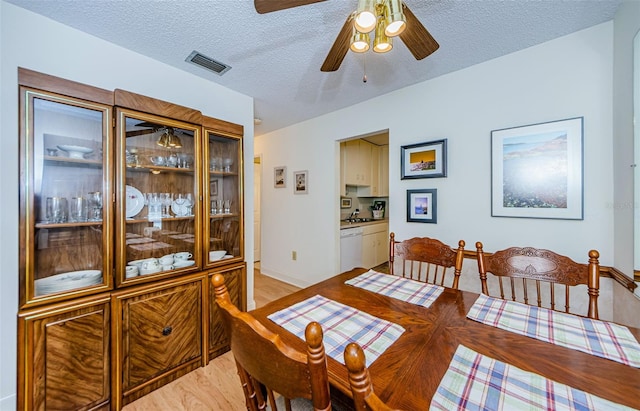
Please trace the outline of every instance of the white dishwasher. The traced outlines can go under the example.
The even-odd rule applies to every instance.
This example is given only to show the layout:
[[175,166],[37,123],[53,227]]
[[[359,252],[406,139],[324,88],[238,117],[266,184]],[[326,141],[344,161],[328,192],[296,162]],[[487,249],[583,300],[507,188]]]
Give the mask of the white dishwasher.
[[362,259],[362,247],[363,229],[360,227],[356,227],[352,228],[345,228],[340,230],[340,272],[348,271],[356,267],[362,267],[363,262]]

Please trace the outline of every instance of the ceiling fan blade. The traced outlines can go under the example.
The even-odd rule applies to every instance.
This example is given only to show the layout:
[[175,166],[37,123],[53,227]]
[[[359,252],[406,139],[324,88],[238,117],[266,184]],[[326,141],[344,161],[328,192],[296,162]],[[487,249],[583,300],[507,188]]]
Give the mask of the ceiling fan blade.
[[125,137],[133,137],[141,135],[146,135],[151,134],[155,131],[151,129],[146,129],[148,130],[136,130],[126,131],[125,135],[127,136]]
[[420,60],[435,52],[439,47],[439,45],[430,33],[426,29],[404,2],[403,3],[403,11],[406,21],[407,27],[399,36],[416,59]]
[[257,12],[261,14],[282,10],[289,8],[297,7],[319,2],[325,1],[327,0],[254,0],[254,5]]
[[330,72],[338,70],[350,46],[350,40],[353,30],[353,26],[352,22],[353,18],[352,15],[349,15],[330,50],[321,68],[321,71],[326,72]]

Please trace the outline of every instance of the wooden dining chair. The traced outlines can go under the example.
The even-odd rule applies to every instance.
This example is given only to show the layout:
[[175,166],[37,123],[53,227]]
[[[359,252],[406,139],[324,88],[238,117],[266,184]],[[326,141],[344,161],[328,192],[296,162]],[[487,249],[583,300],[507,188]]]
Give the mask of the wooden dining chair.
[[286,410],[291,411],[291,399],[300,398],[310,399],[314,410],[331,410],[331,403],[322,328],[317,322],[312,322],[307,326],[305,334],[307,345],[307,353],[301,352],[283,342],[279,336],[267,329],[250,314],[239,310],[232,302],[221,274],[215,274],[212,279],[215,292],[215,300],[219,307],[230,341],[231,350],[234,356],[245,396],[247,409],[251,411],[265,410],[268,402],[272,410],[277,410],[274,392],[284,397]]
[[373,389],[368,369],[366,367],[366,362],[365,355],[361,347],[356,343],[351,342],[345,347],[344,356],[345,364],[348,371],[348,378],[351,389],[354,406],[355,411],[400,411],[393,409],[384,403],[375,393]]
[[[458,248],[454,249],[436,239],[425,237],[418,237],[402,241],[396,241],[393,231],[390,235],[390,244],[389,269],[391,274],[429,283],[457,289],[464,259],[464,249],[465,243],[462,239],[458,243]],[[444,282],[450,273],[452,278]]]
[[[489,295],[489,287],[487,281],[487,273],[491,273],[498,278],[500,298],[523,302],[532,305],[543,306],[543,299],[547,301],[545,307],[556,310],[556,297],[555,290],[557,286],[564,287],[564,311],[569,313],[570,287],[583,284],[587,286],[588,300],[588,318],[598,319],[599,273],[599,252],[591,249],[588,254],[589,258],[588,264],[578,263],[567,257],[548,250],[529,247],[513,247],[498,251],[488,255],[484,253],[482,242],[476,242],[478,270],[482,286],[482,293]],[[529,293],[535,294],[535,300],[529,297]],[[509,280],[505,286],[504,282],[506,276]],[[543,287],[543,282],[549,285]]]

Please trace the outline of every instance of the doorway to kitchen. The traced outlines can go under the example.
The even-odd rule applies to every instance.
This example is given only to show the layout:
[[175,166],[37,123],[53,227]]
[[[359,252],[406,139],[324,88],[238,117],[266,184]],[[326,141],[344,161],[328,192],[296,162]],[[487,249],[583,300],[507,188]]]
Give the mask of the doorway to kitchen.
[[[340,264],[341,270],[353,268],[354,264],[368,268],[386,262],[388,255],[388,210],[391,205],[389,199],[389,133],[387,129],[348,139],[340,142],[340,223]],[[376,224],[376,228],[368,227],[365,233],[355,233],[356,226]],[[379,232],[382,226],[385,233]]]

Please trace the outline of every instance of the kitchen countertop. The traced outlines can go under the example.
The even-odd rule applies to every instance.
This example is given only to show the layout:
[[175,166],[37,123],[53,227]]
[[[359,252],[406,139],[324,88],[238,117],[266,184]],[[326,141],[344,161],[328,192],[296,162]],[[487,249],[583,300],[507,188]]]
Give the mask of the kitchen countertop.
[[366,226],[385,223],[388,223],[388,219],[379,219],[377,220],[373,220],[366,222],[357,222],[349,223],[351,222],[340,221],[340,229],[351,228]]

